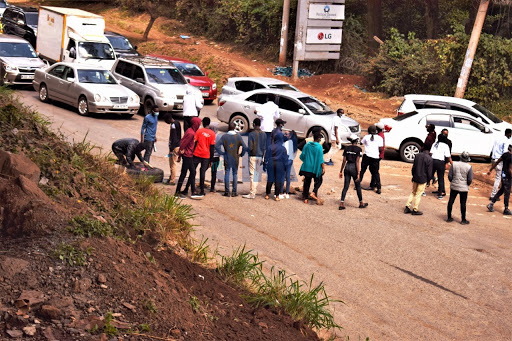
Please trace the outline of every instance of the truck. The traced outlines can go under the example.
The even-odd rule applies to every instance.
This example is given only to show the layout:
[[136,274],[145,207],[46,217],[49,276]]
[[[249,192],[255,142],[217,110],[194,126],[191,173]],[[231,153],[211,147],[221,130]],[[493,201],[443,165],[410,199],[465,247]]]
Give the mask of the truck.
[[102,16],[78,9],[47,6],[40,6],[39,13],[36,51],[42,59],[51,63],[60,62],[66,62],[83,63],[97,65],[108,70],[112,68],[116,58],[114,50],[109,41],[104,34],[105,25],[105,21]]

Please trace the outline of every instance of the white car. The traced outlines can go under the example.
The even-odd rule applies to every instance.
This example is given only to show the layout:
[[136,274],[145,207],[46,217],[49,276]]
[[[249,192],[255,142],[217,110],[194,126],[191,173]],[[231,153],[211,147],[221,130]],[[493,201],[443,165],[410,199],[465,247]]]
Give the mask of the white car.
[[221,96],[230,95],[235,95],[255,90],[262,89],[279,89],[284,90],[299,91],[298,89],[284,81],[278,79],[267,77],[231,77],[223,87],[221,93],[219,97],[219,102]]
[[433,95],[413,94],[404,95],[404,100],[401,105],[397,110],[397,114],[398,116],[421,109],[445,109],[468,114],[497,131],[503,132],[508,128],[512,128],[511,124],[500,119],[487,109],[479,104],[469,100],[454,97]]
[[452,155],[460,155],[463,151],[467,151],[471,156],[478,157],[490,158],[491,151],[496,137],[503,133],[495,131],[478,119],[469,114],[458,111],[443,109],[418,109],[418,110],[391,118],[384,118],[380,120],[385,126],[385,148],[398,151],[402,160],[406,162],[413,162],[415,157],[420,151],[420,146],[427,136],[426,125],[431,124],[435,125],[437,135],[445,128],[449,130],[449,138],[452,142]]

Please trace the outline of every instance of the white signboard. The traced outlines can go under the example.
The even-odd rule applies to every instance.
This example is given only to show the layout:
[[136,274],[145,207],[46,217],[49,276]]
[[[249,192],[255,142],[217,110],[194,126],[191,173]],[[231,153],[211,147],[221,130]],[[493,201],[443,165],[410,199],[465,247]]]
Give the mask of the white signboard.
[[313,29],[307,28],[306,44],[341,44],[342,38],[342,29]]
[[310,4],[309,11],[309,19],[317,19],[340,20],[345,20],[345,5],[336,5],[330,4],[332,5],[322,4]]

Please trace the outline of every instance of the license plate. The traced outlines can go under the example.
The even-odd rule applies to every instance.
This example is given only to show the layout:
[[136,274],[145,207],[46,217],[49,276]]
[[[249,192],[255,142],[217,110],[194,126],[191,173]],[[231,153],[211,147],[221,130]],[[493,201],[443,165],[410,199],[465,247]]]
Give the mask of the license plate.
[[202,97],[208,97],[209,95],[209,93],[207,92],[203,92],[202,95]]
[[34,79],[34,75],[21,75],[21,79]]
[[113,105],[113,108],[116,109],[128,109],[128,106],[126,105]]
[[178,104],[176,105],[177,109],[183,109],[183,105],[182,104]]

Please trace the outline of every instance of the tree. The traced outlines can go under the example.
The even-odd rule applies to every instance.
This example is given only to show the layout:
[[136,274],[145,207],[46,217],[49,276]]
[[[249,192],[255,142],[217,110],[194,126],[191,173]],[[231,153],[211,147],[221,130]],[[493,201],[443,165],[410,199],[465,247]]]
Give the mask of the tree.
[[369,49],[374,51],[378,49],[379,45],[374,39],[374,35],[375,36],[382,38],[382,0],[367,0],[368,17],[367,21],[368,33],[368,45]]
[[437,28],[439,24],[439,0],[425,0],[425,13],[426,35],[427,39],[433,39],[437,37]]
[[146,28],[143,35],[143,40],[147,40],[150,31],[153,25],[157,18],[161,16],[168,16],[172,13],[176,6],[176,0],[118,0],[124,6],[131,9],[145,12],[151,17]]

